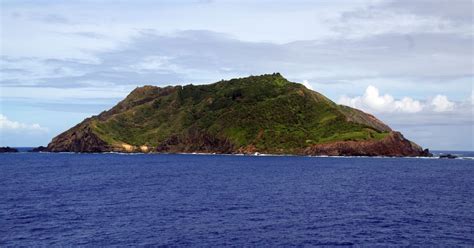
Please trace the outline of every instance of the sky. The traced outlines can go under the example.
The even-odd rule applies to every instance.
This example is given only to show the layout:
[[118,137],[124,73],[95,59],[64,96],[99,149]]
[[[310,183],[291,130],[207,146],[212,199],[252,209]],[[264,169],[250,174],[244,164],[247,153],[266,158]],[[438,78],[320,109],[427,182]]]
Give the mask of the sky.
[[474,150],[473,4],[471,0],[390,0],[246,1],[203,0],[185,1],[136,1],[82,0],[70,1],[48,0],[0,0],[0,146],[31,146],[46,145],[52,138],[88,117],[109,109],[136,87],[148,84],[157,86],[210,83],[225,79],[278,72],[291,81],[299,82],[339,103],[361,109],[372,114],[420,145],[435,150]]

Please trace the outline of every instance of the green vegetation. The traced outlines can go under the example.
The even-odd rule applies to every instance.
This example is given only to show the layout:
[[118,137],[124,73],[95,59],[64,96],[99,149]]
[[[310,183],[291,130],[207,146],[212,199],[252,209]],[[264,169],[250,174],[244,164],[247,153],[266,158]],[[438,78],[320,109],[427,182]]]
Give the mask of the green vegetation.
[[279,74],[273,74],[221,81],[213,84],[196,86],[192,85],[169,87],[163,88],[148,86],[137,88],[125,99],[112,109],[89,120],[94,133],[109,144],[116,145],[123,143],[139,146],[144,145],[156,147],[173,136],[186,138],[193,132],[205,133],[219,139],[230,141],[237,148],[252,145],[261,151],[286,153],[315,144],[336,141],[381,139],[386,136],[389,130],[384,124],[360,111],[338,105],[316,92],[307,89],[301,84],[289,82]]

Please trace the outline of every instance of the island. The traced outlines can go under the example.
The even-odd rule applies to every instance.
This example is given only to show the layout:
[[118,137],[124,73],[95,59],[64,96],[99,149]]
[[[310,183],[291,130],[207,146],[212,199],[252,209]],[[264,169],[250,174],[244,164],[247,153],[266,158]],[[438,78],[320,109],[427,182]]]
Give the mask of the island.
[[0,153],[14,153],[18,152],[18,149],[7,146],[5,147],[0,147]]
[[29,152],[48,152],[48,151],[47,147],[41,146],[37,147],[36,147],[30,150],[27,151]]
[[211,84],[161,87],[153,86],[145,86],[136,88],[123,100],[109,110],[86,119],[53,139],[45,150],[52,152],[73,152],[84,153],[107,152],[178,153],[258,154],[326,155],[333,156],[430,156],[429,151],[408,140],[372,115],[350,107],[337,104],[321,94],[307,88],[302,84],[291,82],[278,73],[219,81]]

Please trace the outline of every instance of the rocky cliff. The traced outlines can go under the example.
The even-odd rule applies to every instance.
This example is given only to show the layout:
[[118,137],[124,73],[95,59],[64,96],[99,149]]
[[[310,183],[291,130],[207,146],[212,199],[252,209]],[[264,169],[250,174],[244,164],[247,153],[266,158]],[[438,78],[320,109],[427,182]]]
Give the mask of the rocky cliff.
[[352,141],[339,141],[323,144],[317,144],[310,147],[306,148],[304,153],[307,155],[317,155],[340,156],[431,156],[429,150],[424,150],[416,144],[404,138],[401,133],[392,131],[387,136],[382,139],[378,140]]
[[87,119],[53,139],[46,149],[53,152],[151,152],[174,153],[182,152],[231,153],[256,153],[319,155],[409,156],[424,156],[428,154],[422,148],[405,138],[372,115],[346,106],[337,105],[322,95],[306,88],[301,84],[290,82],[277,73],[222,81],[212,84],[196,86],[192,85],[163,87],[147,86],[136,88],[125,99],[109,110]]

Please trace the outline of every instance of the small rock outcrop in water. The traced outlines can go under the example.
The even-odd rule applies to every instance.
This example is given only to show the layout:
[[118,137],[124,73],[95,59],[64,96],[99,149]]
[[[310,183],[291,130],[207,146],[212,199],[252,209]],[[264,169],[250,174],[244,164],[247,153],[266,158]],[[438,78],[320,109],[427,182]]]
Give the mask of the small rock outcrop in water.
[[439,158],[442,159],[453,159],[457,158],[457,156],[450,154],[443,154],[445,155],[440,155]]
[[14,153],[19,151],[15,148],[13,148],[6,146],[8,147],[0,147],[0,153]]
[[172,153],[216,153],[330,155],[355,156],[428,156],[429,152],[405,138],[372,115],[350,107],[338,105],[319,93],[308,89],[301,84],[288,81],[278,73],[221,81],[213,84],[159,87],[147,86],[136,88],[123,100],[111,109],[100,114],[87,119],[54,138],[46,149],[52,152],[147,152]]
[[47,147],[41,146],[34,148],[28,151],[29,152],[46,152],[48,151]]

